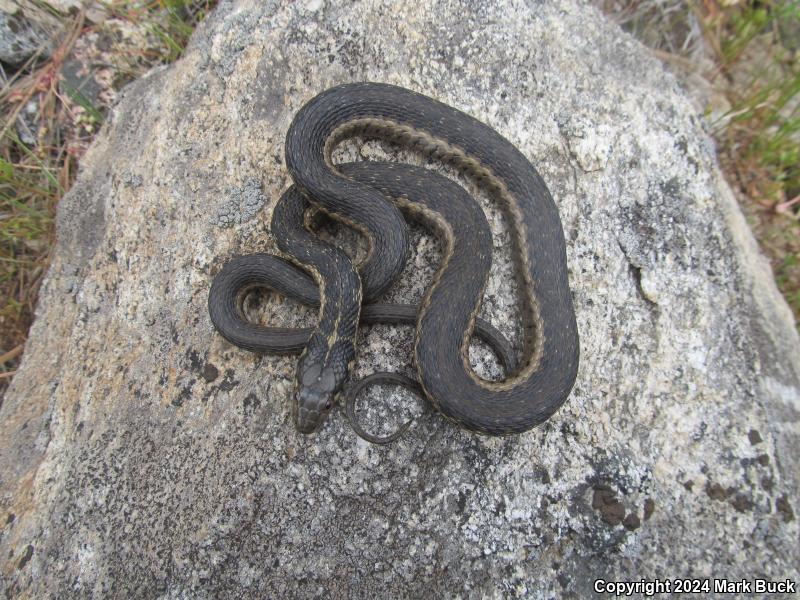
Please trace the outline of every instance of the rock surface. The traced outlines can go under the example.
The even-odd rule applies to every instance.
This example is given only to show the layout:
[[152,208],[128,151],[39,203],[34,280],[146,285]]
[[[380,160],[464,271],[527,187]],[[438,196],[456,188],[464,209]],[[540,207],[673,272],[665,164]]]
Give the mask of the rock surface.
[[57,40],[62,28],[57,19],[44,8],[32,2],[9,0],[0,0],[0,60],[12,66],[19,66],[39,51],[42,58],[47,58],[57,44]]
[[[541,5],[444,1],[400,8],[380,2],[222,3],[201,27],[182,60],[127,87],[102,134],[82,164],[80,179],[58,210],[58,244],[22,366],[1,408],[2,584],[10,597],[228,597],[586,597],[595,578],[704,577],[798,579],[799,342],[790,315],[715,164],[713,149],[683,93],[648,52],[590,8],[565,0]],[[231,346],[212,330],[205,305],[211,279],[229,256],[273,248],[267,226],[274,201],[289,182],[282,161],[284,135],[293,113],[314,94],[334,84],[358,80],[387,81],[427,93],[480,118],[508,137],[536,164],[558,203],[567,237],[568,257],[582,345],[582,364],[575,390],[566,404],[545,426],[522,436],[496,440],[464,433],[431,412],[422,413],[408,435],[389,447],[372,446],[356,438],[339,410],[315,437],[300,437],[291,426],[290,395],[295,358],[257,357]],[[514,295],[503,219],[489,209],[498,252],[482,314],[514,338]],[[406,328],[374,327],[362,335],[358,374],[389,368],[408,371],[412,335]],[[434,268],[438,243],[415,230],[413,256],[393,298],[418,299]],[[395,423],[416,404],[394,392],[388,401],[373,393],[365,423],[384,413]],[[310,321],[312,313],[265,298],[253,311],[284,323]],[[339,156],[417,158],[383,144],[345,145]],[[492,355],[475,345],[471,357],[480,373],[496,376]]]

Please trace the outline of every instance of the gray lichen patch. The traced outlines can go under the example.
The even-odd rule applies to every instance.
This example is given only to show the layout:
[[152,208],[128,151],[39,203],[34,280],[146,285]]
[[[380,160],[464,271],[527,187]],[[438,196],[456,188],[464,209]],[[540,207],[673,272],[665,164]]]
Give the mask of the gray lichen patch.
[[143,182],[141,175],[140,175],[126,171],[121,174],[121,180],[123,183],[125,185],[135,189],[142,186]]
[[[181,60],[126,87],[84,160],[78,182],[58,206],[58,247],[46,278],[24,359],[0,410],[0,588],[11,597],[305,598],[312,597],[589,597],[594,579],[637,581],[660,576],[797,579],[800,430],[800,344],[789,313],[718,169],[702,123],[678,85],[645,50],[592,9],[572,0],[538,3],[445,1],[425,3],[224,1],[200,28]],[[335,84],[365,79],[393,83],[431,95],[486,122],[515,144],[537,167],[557,203],[567,242],[568,267],[581,341],[581,369],[567,404],[542,426],[521,436],[491,439],[464,431],[392,386],[374,389],[358,402],[365,426],[385,434],[413,415],[408,435],[384,448],[357,439],[339,408],[313,437],[297,434],[291,404],[297,357],[258,356],[232,346],[213,330],[206,305],[213,276],[232,255],[275,250],[267,227],[273,204],[290,183],[281,156],[291,116],[313,95]],[[494,239],[493,267],[481,314],[514,340],[517,296],[506,224],[494,200],[459,179],[485,210]],[[387,369],[413,374],[413,328],[377,326],[360,330],[355,377]],[[388,297],[403,302],[419,301],[442,256],[439,240],[415,226],[407,271]],[[246,308],[254,321],[285,325],[312,324],[316,313],[268,293]],[[342,160],[404,160],[440,168],[390,144],[359,143],[342,149]],[[490,350],[476,342],[469,351],[475,370],[489,378],[501,375]],[[359,252],[359,236],[327,229],[322,234]]]
[[254,178],[248,178],[243,185],[229,188],[225,195],[225,200],[218,209],[215,222],[218,227],[230,227],[248,222],[255,217],[264,206],[267,199],[262,191],[260,182]]

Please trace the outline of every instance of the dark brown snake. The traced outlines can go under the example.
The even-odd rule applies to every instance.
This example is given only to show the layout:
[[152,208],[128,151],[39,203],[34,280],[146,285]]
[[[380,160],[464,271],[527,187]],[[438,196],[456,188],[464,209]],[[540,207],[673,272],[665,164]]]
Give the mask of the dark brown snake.
[[[425,294],[417,313],[414,358],[420,389],[437,410],[463,428],[490,435],[519,434],[545,421],[564,403],[576,379],[579,357],[577,326],[568,283],[564,237],[558,211],[545,184],[529,161],[509,142],[492,129],[464,113],[418,93],[385,84],[363,83],[338,86],[319,94],[299,110],[288,131],[285,150],[287,167],[295,183],[279,200],[270,223],[280,251],[292,264],[274,255],[256,255],[232,259],[215,278],[209,297],[209,313],[218,331],[232,343],[257,352],[299,353],[294,417],[299,431],[310,434],[320,426],[343,386],[354,360],[358,321],[383,322],[411,321],[415,308],[361,305],[376,301],[398,277],[406,262],[408,241],[407,227],[401,213],[428,224],[444,244],[443,260]],[[330,153],[341,140],[355,136],[386,139],[427,155],[473,179],[500,203],[508,220],[521,299],[522,351],[517,362],[503,337],[477,317],[491,262],[491,239],[483,212],[460,186],[425,169],[392,163],[333,164]],[[319,308],[319,322],[313,330],[258,326],[247,321],[241,310],[242,297],[253,286],[267,286]],[[304,227],[308,202],[364,235],[370,247],[366,258],[357,266],[342,252]],[[497,382],[480,379],[469,366],[468,349],[473,332],[479,334],[495,349],[507,369],[507,379]]]

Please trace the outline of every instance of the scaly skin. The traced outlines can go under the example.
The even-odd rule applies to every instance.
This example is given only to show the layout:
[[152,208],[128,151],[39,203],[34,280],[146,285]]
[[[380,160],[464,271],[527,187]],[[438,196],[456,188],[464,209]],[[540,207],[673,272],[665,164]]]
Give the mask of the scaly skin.
[[[414,198],[409,208],[434,224],[449,250],[420,307],[414,351],[415,364],[424,394],[438,410],[461,427],[490,435],[521,433],[545,421],[565,402],[577,375],[579,348],[577,329],[567,277],[565,243],[558,212],[544,182],[527,159],[497,132],[465,114],[425,96],[386,84],[364,83],[339,86],[314,97],[296,114],[286,138],[286,163],[296,187],[309,201],[365,234],[371,250],[359,268],[366,301],[376,299],[396,279],[405,264],[407,233],[397,209],[384,196]],[[468,350],[485,278],[475,281],[475,257],[461,249],[475,232],[469,225],[443,217],[453,203],[453,192],[437,190],[424,175],[408,178],[408,173],[367,183],[344,175],[330,160],[330,153],[339,140],[354,135],[384,138],[410,147],[453,167],[474,179],[501,203],[510,226],[522,302],[523,342],[521,365],[503,382],[482,381],[469,367]],[[336,252],[318,247],[309,232],[280,232],[290,221],[273,216],[273,228],[280,248],[311,273],[323,292],[320,321],[299,364],[296,396],[299,427],[304,431],[316,429],[346,377],[353,355],[361,289],[352,277],[356,270],[336,258]]]

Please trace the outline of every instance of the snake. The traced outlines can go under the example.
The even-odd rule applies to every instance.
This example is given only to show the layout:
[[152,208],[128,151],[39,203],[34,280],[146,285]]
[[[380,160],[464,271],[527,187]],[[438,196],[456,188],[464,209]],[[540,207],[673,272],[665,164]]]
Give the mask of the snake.
[[[297,429],[304,434],[316,432],[337,400],[354,364],[358,326],[402,272],[408,257],[408,228],[402,212],[429,224],[444,244],[443,259],[419,306],[410,310],[416,324],[413,355],[417,387],[438,412],[464,429],[487,435],[521,434],[546,421],[564,404],[576,380],[580,356],[577,323],[569,285],[564,234],[558,210],[548,188],[529,160],[511,143],[492,128],[461,111],[422,94],[390,84],[367,82],[338,85],[313,97],[294,115],[285,142],[285,163],[293,181],[272,212],[271,228],[280,254],[236,258],[215,277],[209,296],[209,309],[214,326],[228,341],[254,351],[299,352],[293,405]],[[333,164],[332,152],[341,141],[353,137],[382,139],[417,152],[466,176],[497,200],[507,219],[520,298],[521,348],[519,359],[507,358],[507,342],[493,334],[478,317],[492,256],[474,241],[482,237],[479,218],[464,222],[467,211],[447,218],[443,215],[455,207],[473,206],[462,187],[426,169],[392,163]],[[240,309],[242,294],[251,287],[264,284],[263,270],[285,271],[270,285],[280,293],[293,294],[319,306],[317,326],[309,330],[264,327],[247,322]],[[308,228],[305,215],[309,205],[356,230],[367,240],[367,256],[356,265],[343,251],[323,241]],[[471,337],[482,332],[506,365],[506,378],[497,382],[480,378],[471,367],[468,354]]]
[[[320,289],[324,289],[328,310],[349,305],[342,297],[343,290],[358,291],[353,285],[354,270],[345,254],[307,231],[311,204],[291,187],[279,200],[273,212],[271,229],[286,247],[300,246],[307,252],[320,254],[316,267],[323,284],[320,288],[311,275],[285,257],[262,253],[234,257],[228,261],[214,279],[209,297],[209,308],[212,321],[223,336],[234,345],[259,354],[301,354],[309,348],[332,347],[333,328],[326,327],[333,319],[323,318],[321,336],[315,336],[314,328],[262,326],[252,322],[245,316],[244,303],[251,290],[266,288],[311,307],[321,307]],[[431,171],[410,165],[368,162],[338,165],[340,171],[351,178],[373,186],[398,205],[407,220],[451,228],[456,223],[471,235],[454,238],[455,246],[449,251],[472,257],[470,268],[478,281],[485,281],[490,270],[491,234],[485,216],[475,201],[457,184]],[[370,442],[383,444],[395,440],[410,426],[411,420],[389,437],[372,436],[360,427],[354,415],[354,406],[357,394],[368,385],[383,383],[402,385],[421,396],[422,392],[416,380],[395,373],[376,373],[348,388],[345,395],[347,414],[357,434]],[[419,305],[372,303],[362,307],[359,317],[362,324],[416,324]],[[477,318],[474,333],[493,350],[505,371],[510,372],[516,368],[517,360],[511,345],[502,333],[485,320]],[[297,429],[314,431],[320,419],[310,419],[300,410]],[[446,198],[447,202],[412,202],[408,195],[424,198]],[[420,194],[420,186],[427,191]]]

